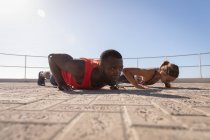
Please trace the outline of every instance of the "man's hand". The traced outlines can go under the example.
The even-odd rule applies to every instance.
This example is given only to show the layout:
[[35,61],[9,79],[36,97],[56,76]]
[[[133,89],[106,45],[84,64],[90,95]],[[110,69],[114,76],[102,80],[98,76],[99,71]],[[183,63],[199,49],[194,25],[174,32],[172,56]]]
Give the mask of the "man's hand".
[[119,88],[119,86],[117,85],[114,85],[110,86],[110,89],[113,90],[118,90]]
[[59,89],[59,90],[68,92],[73,90],[72,87],[71,87],[67,85],[62,85],[58,87]]
[[164,83],[166,88],[171,88],[171,84],[169,83]]

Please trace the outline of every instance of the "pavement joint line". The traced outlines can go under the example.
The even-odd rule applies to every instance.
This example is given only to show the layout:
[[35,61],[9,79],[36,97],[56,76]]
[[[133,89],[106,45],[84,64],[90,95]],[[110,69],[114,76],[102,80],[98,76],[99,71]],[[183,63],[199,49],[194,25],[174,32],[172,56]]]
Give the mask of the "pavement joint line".
[[69,111],[55,110],[49,110],[49,112],[77,112],[84,113],[82,112],[86,113],[91,112],[89,113],[93,112],[104,113],[104,114],[109,113],[116,113],[114,112],[119,113],[121,112],[119,111],[83,111],[85,110],[79,111]]
[[155,108],[159,109],[164,113],[168,115],[172,115],[157,104],[153,102],[155,101],[151,101],[151,103]]
[[110,104],[106,103],[108,104],[92,104],[95,105],[104,105],[108,106],[108,105],[112,106],[113,105],[126,106],[154,106],[152,105],[141,105],[133,104],[135,105],[129,104]]
[[[66,125],[65,125],[58,130],[57,133],[56,133],[52,136],[51,136],[50,140],[55,138],[60,132],[63,133],[62,131],[73,121],[74,121],[74,119],[78,117],[81,113],[78,112],[73,118],[66,123]],[[80,120],[80,117],[79,118]]]
[[207,115],[205,114],[176,114],[172,113],[169,115],[176,116],[193,116],[191,117],[195,116],[196,118],[196,116],[207,117]]
[[30,124],[37,125],[35,124],[49,125],[61,124],[62,125],[68,124],[69,123],[61,122],[56,123],[58,122],[33,122],[29,121],[25,122],[13,121],[0,121],[0,123],[9,124]]
[[201,132],[209,132],[210,130],[210,129],[201,129],[203,130],[199,129],[192,128],[192,131]]
[[102,96],[97,95],[92,101],[88,103],[88,105],[92,105],[92,103],[96,100]]
[[174,129],[179,130],[190,130],[188,128],[181,126],[173,126],[167,125],[169,126],[165,125],[150,125],[136,124],[131,125],[134,127],[140,127],[149,128],[162,129],[171,129],[176,130]]
[[[65,100],[64,100],[58,103],[48,107],[47,107],[42,110],[48,110],[50,108],[62,103],[68,100],[69,99]],[[56,98],[55,100],[57,100]]]
[[[15,107],[12,109],[11,110],[13,110],[13,111],[18,111],[19,110],[19,111],[43,111],[50,107],[44,108],[44,109],[40,109],[40,110],[28,110],[28,109],[26,110],[25,109],[18,109],[18,110],[14,109],[23,106],[23,105],[21,105],[17,107]],[[30,105],[31,103],[28,103],[24,105]],[[33,102],[33,103],[36,103],[36,102]],[[56,105],[60,103],[57,103]],[[42,99],[45,100],[45,99]],[[40,101],[41,101],[41,100]],[[38,101],[37,101],[38,102]],[[60,102],[61,103],[61,102]],[[50,106],[51,107],[51,106]],[[10,109],[9,110],[10,110]]]
[[59,140],[57,139],[63,140],[65,135],[65,134],[69,132],[69,130],[71,130],[75,124],[79,121],[81,117],[85,115],[84,113],[78,113],[78,114],[74,116],[75,117],[71,119],[67,124],[67,125],[62,128],[56,133],[55,134],[55,135],[50,138],[53,140]]
[[1,103],[1,101],[9,101],[7,100],[0,100],[0,103],[3,104],[17,104],[26,105],[30,103],[36,102],[40,100],[43,100],[41,99],[37,100],[35,100],[30,102],[24,103],[12,103],[14,102],[8,103]]
[[210,117],[210,113],[204,111],[198,108],[192,108],[204,114],[205,117]]
[[[126,133],[130,133],[130,136],[131,134],[134,138],[134,140],[139,140],[136,130],[132,128],[132,123],[127,110],[126,106],[122,106],[121,110],[122,108],[122,112],[123,122],[125,127]],[[128,138],[128,134],[126,134],[127,136],[127,140]]]
[[128,133],[127,135],[128,129],[127,131],[126,126],[125,122],[126,124],[125,119],[123,115],[123,111],[121,106],[120,109],[121,110],[120,113],[122,125],[123,130],[124,140],[128,140]]
[[15,110],[13,109],[21,106],[23,105],[18,105],[17,103],[17,106],[12,107],[2,110],[0,110],[0,112],[8,110]]

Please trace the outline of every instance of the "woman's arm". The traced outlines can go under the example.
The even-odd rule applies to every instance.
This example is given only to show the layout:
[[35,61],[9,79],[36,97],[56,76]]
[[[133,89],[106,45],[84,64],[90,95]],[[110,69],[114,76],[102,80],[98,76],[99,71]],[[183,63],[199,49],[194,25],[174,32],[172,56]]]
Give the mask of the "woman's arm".
[[128,81],[132,84],[137,88],[144,89],[148,88],[148,87],[138,83],[139,82],[134,79],[134,75],[142,76],[142,74],[144,70],[142,71],[141,69],[137,68],[125,68],[124,67],[123,72]]

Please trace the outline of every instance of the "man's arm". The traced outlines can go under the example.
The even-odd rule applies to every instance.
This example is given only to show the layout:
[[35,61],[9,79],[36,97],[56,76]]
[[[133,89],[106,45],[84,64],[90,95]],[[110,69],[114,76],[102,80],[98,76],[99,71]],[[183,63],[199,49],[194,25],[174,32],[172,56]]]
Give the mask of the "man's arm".
[[70,73],[76,77],[79,76],[81,76],[81,67],[85,65],[83,64],[82,66],[83,61],[82,63],[81,60],[73,60],[73,59],[70,55],[64,54],[50,54],[48,57],[50,68],[53,75],[54,76],[60,90],[65,90],[67,87],[66,83],[65,83],[61,73],[61,70],[70,72]]
[[166,88],[171,88],[171,84],[169,83],[164,83]]

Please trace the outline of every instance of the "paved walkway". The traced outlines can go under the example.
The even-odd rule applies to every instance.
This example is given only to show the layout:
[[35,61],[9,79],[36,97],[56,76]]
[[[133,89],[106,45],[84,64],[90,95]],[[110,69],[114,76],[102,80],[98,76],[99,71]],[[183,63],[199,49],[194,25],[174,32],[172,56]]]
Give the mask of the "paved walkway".
[[187,83],[172,84],[177,88],[169,89],[164,89],[161,84],[156,84],[151,90],[137,90],[131,87],[127,87],[126,90],[121,90],[117,91],[105,89],[101,90],[78,90],[70,94],[64,93],[50,86],[42,87],[37,86],[36,83],[0,83],[0,140],[87,140],[143,140],[147,139],[164,140],[177,140],[181,139],[186,140],[210,140],[210,83],[201,84],[197,83],[185,84]]

